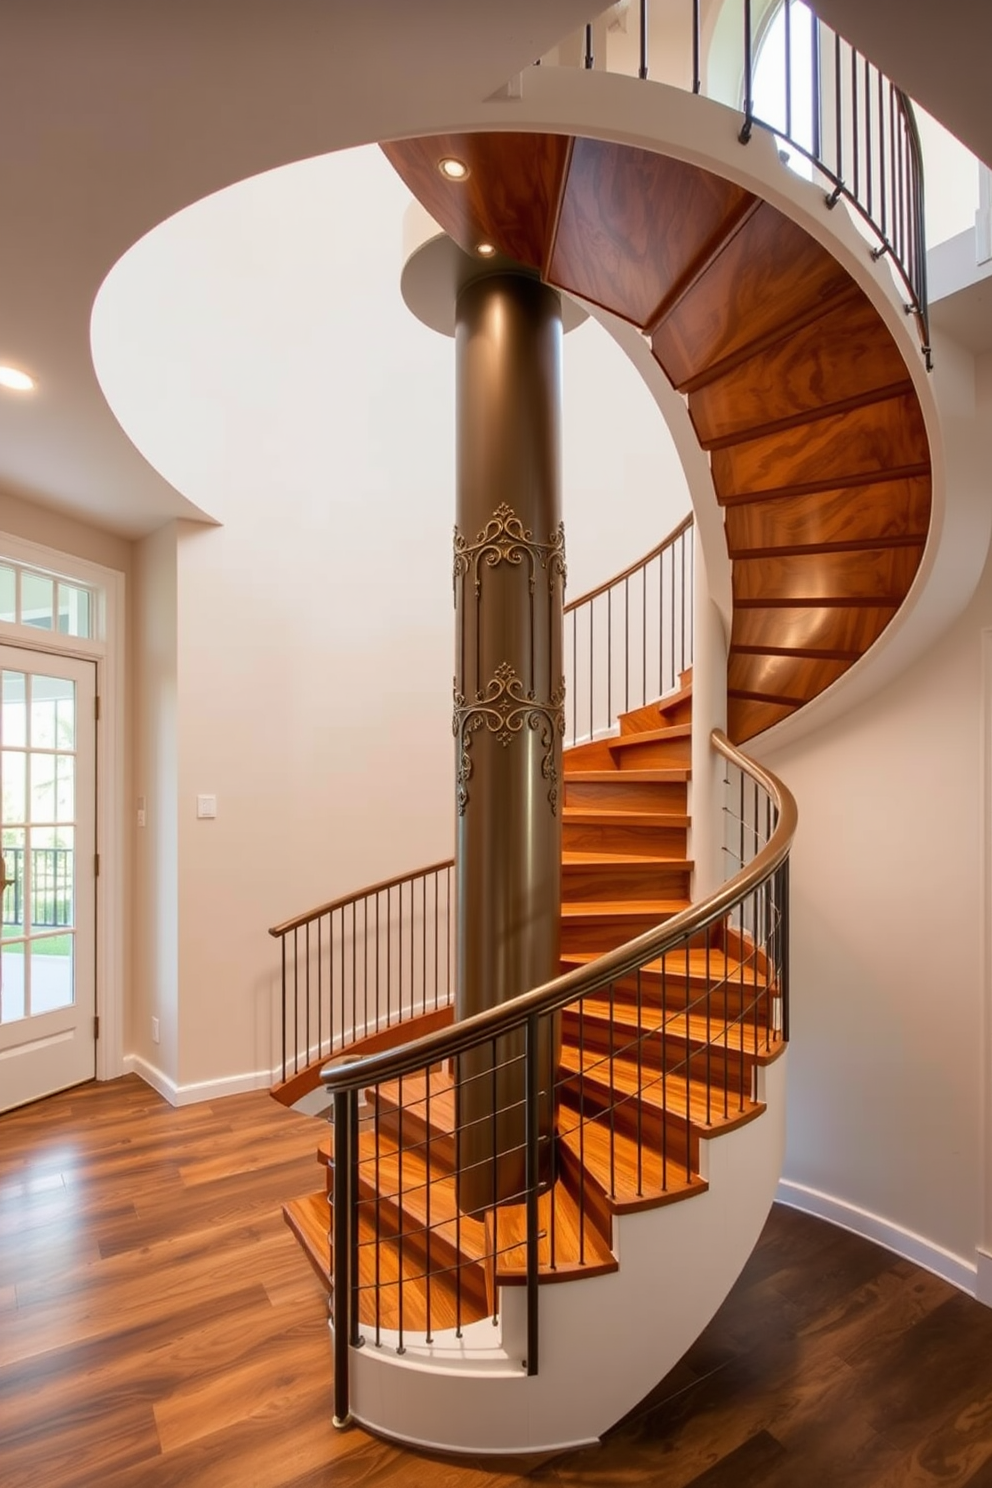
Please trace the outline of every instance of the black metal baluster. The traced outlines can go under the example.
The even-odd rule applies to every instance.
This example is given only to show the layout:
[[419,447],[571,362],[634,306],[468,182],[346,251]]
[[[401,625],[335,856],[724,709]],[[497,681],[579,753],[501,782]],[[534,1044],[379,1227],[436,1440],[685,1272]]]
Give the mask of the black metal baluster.
[[397,1149],[398,1261],[398,1335],[397,1354],[401,1355],[405,1353],[404,1332],[404,1312],[405,1290],[404,1265],[404,1244],[406,1220],[403,1201],[403,1161],[405,1144],[404,1119],[406,1108],[404,1101],[403,1084],[404,1076],[400,1075],[398,1081],[399,1125],[399,1137]]
[[[636,1192],[639,1197],[643,1195],[643,1112],[644,1092],[643,1069],[643,1047],[645,1036],[643,1021],[643,1005],[641,967],[637,966],[636,973],[637,1045],[637,1094],[635,1111],[636,1115]],[[663,1044],[662,1069],[665,1061]],[[611,982],[611,996],[614,987]]]
[[293,969],[294,991],[294,1074],[299,1072],[299,973],[298,926],[293,929]]
[[310,983],[310,924],[308,920],[305,926],[304,944],[305,946],[306,964],[304,980],[305,984],[305,998],[306,1004],[305,1019],[306,1055],[304,1063],[308,1064],[311,1058],[310,1017],[311,992]]
[[594,66],[593,43],[593,28],[591,24],[587,24],[585,28],[585,49],[584,66],[586,70],[592,70]]
[[594,725],[593,721],[594,709],[594,636],[593,615],[594,605],[591,601],[589,607],[589,738],[592,739],[594,735]]
[[700,0],[693,0],[692,19],[693,69],[693,78],[692,89],[693,93],[698,95],[701,90],[701,58],[700,33],[701,29]]
[[647,0],[640,0],[640,61],[638,73],[639,78],[643,80],[648,78],[648,63],[647,59],[648,41],[647,30],[648,26],[647,9]]
[[432,1232],[431,1223],[432,1174],[430,1153],[431,1133],[431,1073],[429,1065],[425,1071],[425,1147],[424,1159],[425,1173],[425,1239],[426,1259],[425,1270],[426,1340],[427,1344],[432,1344],[432,1284],[431,1247]]
[[581,998],[578,1004],[579,1014],[578,1058],[579,1075],[578,1082],[579,1128],[579,1162],[581,1174],[579,1200],[579,1264],[584,1266],[585,1260],[585,1116],[584,1107],[585,1085],[585,999]]
[[332,1269],[333,1274],[332,1313],[334,1333],[334,1402],[333,1425],[343,1429],[350,1421],[349,1356],[351,1340],[351,1301],[352,1279],[349,1273],[352,1255],[351,1234],[352,1210],[350,1121],[352,1092],[336,1092],[333,1099],[334,1117],[333,1144],[334,1166]]
[[625,713],[630,710],[629,693],[629,666],[630,644],[629,609],[629,574],[624,580],[624,709]]
[[281,974],[282,996],[281,1019],[282,1061],[282,1079],[284,1084],[287,1078],[287,976],[286,953],[287,938],[284,934],[281,938]]
[[751,136],[753,124],[753,54],[751,0],[744,0],[744,119],[739,135],[740,142],[746,144]]
[[[525,1129],[526,1243],[527,1372],[530,1377],[538,1373],[539,1343],[538,1246],[539,1224],[538,1208],[539,1158],[538,1146],[540,1130],[539,1115],[540,1094],[539,1081],[539,1017],[530,1014],[525,1027]],[[552,1186],[550,1200],[553,1214],[554,1206],[554,1191]]]

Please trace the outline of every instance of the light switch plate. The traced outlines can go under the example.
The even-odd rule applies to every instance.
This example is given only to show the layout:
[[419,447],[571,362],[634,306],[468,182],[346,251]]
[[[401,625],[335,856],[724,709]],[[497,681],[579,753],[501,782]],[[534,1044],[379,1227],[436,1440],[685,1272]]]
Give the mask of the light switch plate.
[[200,819],[212,819],[216,817],[217,813],[217,799],[216,795],[210,794],[201,794],[197,796],[197,817]]

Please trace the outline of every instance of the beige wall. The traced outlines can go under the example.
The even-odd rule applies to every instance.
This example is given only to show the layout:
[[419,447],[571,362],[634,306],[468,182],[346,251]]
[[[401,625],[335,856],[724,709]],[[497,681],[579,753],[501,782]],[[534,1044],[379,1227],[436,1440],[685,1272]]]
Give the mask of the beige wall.
[[800,824],[793,857],[792,900],[793,1012],[786,1179],[823,1193],[929,1241],[972,1264],[981,1235],[982,1153],[983,928],[988,911],[981,894],[982,686],[981,633],[992,624],[992,564],[964,614],[918,663],[865,704],[800,742],[764,756],[791,788],[799,802]]

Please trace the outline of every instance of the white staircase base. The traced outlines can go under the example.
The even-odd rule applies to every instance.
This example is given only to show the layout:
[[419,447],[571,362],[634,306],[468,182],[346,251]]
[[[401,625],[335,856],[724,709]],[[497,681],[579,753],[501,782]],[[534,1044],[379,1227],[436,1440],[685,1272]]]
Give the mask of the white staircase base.
[[371,1430],[420,1448],[477,1454],[546,1451],[594,1442],[664,1377],[705,1328],[739,1275],[756,1242],[774,1198],[784,1153],[786,1059],[786,1054],[758,1073],[758,1094],[768,1107],[757,1120],[701,1145],[709,1191],[673,1205],[621,1217],[614,1228],[618,1273],[540,1287],[540,1373],[529,1377],[524,1371],[526,1328],[524,1288],[502,1288],[500,1327],[486,1321],[465,1329],[463,1340],[440,1334],[430,1347],[407,1334],[402,1357],[389,1337],[350,1352],[352,1417]]

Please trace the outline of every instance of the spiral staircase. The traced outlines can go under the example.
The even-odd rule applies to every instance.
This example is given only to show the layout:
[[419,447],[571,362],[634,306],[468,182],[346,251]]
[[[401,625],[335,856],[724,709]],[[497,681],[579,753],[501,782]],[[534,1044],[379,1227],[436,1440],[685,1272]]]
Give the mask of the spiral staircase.
[[[722,914],[698,937],[589,992],[563,1012],[555,1177],[536,1202],[539,1242],[530,1273],[524,1203],[475,1216],[458,1212],[453,1062],[424,1057],[422,1072],[385,1082],[372,1069],[367,1117],[355,1135],[357,1331],[352,1340],[352,1409],[363,1422],[404,1440],[456,1450],[526,1450],[597,1438],[677,1359],[721,1300],[754,1240],[775,1188],[782,1146],[782,977],[756,937]],[[914,348],[838,255],[773,202],[705,166],[627,143],[572,133],[504,130],[409,138],[382,147],[421,205],[468,254],[489,243],[551,284],[636,326],[670,385],[682,395],[721,510],[732,574],[726,731],[738,745],[795,714],[860,662],[906,603],[923,559],[931,521],[931,457]],[[565,754],[562,972],[580,974],[636,936],[688,910],[692,868],[685,851],[693,689],[688,675],[675,693],[620,717],[616,735],[580,744]],[[328,1289],[333,1285],[334,1152],[322,1144],[326,1181],[310,1199],[287,1207],[287,1219]],[[521,1303],[527,1281],[542,1285],[540,1373],[519,1367],[531,1336]],[[582,1363],[596,1339],[616,1363],[590,1383]],[[659,1308],[659,1329],[624,1330],[624,1311]],[[465,179],[452,182],[437,169],[442,157],[464,162]],[[666,1300],[657,1299],[659,1256],[665,1255]],[[422,1032],[411,1023],[392,1043]]]

